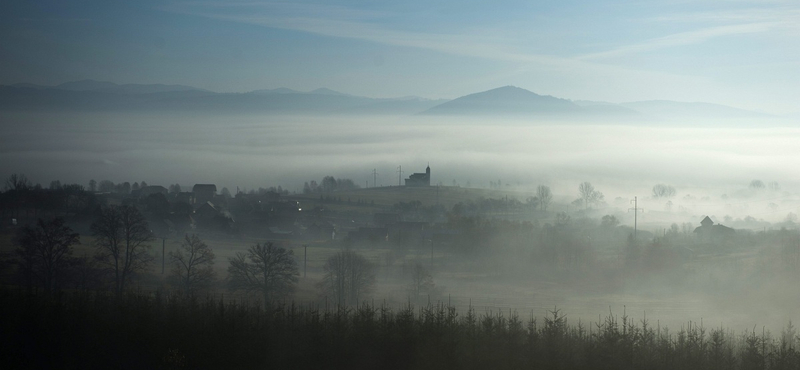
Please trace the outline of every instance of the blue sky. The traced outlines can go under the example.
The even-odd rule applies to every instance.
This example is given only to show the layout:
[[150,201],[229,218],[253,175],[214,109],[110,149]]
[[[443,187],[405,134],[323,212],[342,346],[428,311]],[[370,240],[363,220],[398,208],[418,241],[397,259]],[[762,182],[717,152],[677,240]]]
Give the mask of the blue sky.
[[283,87],[305,90],[326,87],[352,94],[380,97],[414,95],[433,98],[451,98],[506,85],[520,86],[535,92],[567,98],[617,102],[658,99],[712,102],[775,113],[797,112],[800,93],[800,4],[797,0],[593,1],[399,1],[282,1],[29,1],[7,0],[0,7],[0,85],[21,82],[52,84],[88,78],[123,83],[154,83],[185,84],[217,91],[239,91]]

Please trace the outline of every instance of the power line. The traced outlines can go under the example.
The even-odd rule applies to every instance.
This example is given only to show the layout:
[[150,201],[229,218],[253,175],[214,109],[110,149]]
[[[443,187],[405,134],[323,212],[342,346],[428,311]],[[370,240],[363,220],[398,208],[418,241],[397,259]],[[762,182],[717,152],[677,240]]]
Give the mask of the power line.
[[401,183],[402,173],[405,171],[402,171],[402,166],[400,165],[399,164],[397,172],[398,174],[398,186],[400,186],[403,184]]

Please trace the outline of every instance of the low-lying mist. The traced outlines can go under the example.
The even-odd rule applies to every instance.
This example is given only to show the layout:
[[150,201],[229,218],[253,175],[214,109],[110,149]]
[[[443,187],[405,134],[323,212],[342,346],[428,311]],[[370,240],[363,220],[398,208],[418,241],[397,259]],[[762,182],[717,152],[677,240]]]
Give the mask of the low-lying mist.
[[[768,214],[775,210],[769,203],[787,208],[777,201],[741,208],[739,203],[784,196],[800,183],[800,175],[790,170],[800,159],[800,150],[796,145],[800,129],[775,125],[784,121],[752,120],[747,126],[738,121],[732,128],[720,127],[720,123],[682,121],[662,122],[575,122],[517,119],[412,116],[406,117],[373,116],[327,117],[93,113],[3,113],[0,140],[0,173],[25,173],[32,181],[44,183],[57,179],[63,182],[87,183],[89,179],[191,185],[195,183],[213,183],[233,189],[280,185],[291,191],[300,191],[304,182],[327,175],[352,179],[360,186],[373,186],[372,169],[377,170],[377,186],[398,185],[398,166],[402,166],[404,177],[432,165],[432,183],[448,186],[485,187],[499,183],[506,189],[529,190],[542,183],[550,186],[556,196],[568,202],[577,197],[577,184],[587,180],[604,193],[606,201],[612,205],[615,198],[648,197],[654,184],[663,183],[676,187],[678,200],[717,207],[714,214],[744,217],[748,213]],[[748,192],[747,185],[754,179],[778,183],[782,191],[765,196]],[[664,204],[646,206],[652,210],[665,208]],[[673,200],[675,209],[685,205]]]
[[[512,309],[545,311],[559,305],[574,319],[589,320],[609,309],[641,318],[642,313],[671,324],[690,320],[735,327],[756,323],[778,328],[792,318],[798,299],[791,294],[795,275],[789,261],[797,261],[796,240],[776,234],[781,227],[796,229],[800,175],[791,169],[800,161],[800,129],[765,120],[721,126],[720,122],[626,122],[522,120],[481,117],[325,117],[112,113],[3,113],[0,129],[0,174],[23,173],[34,183],[60,182],[87,184],[89,180],[144,181],[152,185],[210,183],[235,191],[278,185],[301,194],[304,182],[330,175],[353,180],[358,186],[397,186],[400,165],[403,179],[431,164],[432,184],[469,188],[490,188],[525,203],[539,185],[549,185],[555,198],[551,209],[531,218],[535,226],[529,235],[491,236],[480,245],[489,252],[469,255],[439,251],[431,269],[440,293],[432,299],[450,301],[461,309],[472,303],[477,310]],[[692,232],[706,214],[715,222],[741,230],[734,248],[718,259],[710,246],[680,248],[695,243]],[[387,274],[379,277],[375,295],[404,301],[403,276]],[[554,245],[586,252],[581,258],[544,256],[530,251],[532,240],[546,252]],[[575,202],[581,182],[590,182],[604,198],[590,206]],[[641,252],[626,250],[634,223],[639,234]],[[652,192],[657,183],[675,189],[670,197],[656,197]],[[602,216],[613,216],[620,226],[611,231],[603,225]],[[704,255],[702,264],[685,263],[695,253]],[[416,251],[421,262],[425,263],[428,250]],[[634,216],[632,198],[641,210]],[[671,252],[658,254],[664,244]],[[373,169],[377,171],[377,184],[373,183]]]

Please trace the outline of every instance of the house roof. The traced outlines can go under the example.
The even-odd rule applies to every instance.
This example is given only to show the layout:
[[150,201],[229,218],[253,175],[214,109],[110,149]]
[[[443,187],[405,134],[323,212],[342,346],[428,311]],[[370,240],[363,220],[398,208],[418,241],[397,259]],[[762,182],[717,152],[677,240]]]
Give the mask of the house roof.
[[196,192],[199,190],[204,190],[208,191],[209,190],[214,190],[212,191],[216,192],[216,185],[214,184],[195,184],[193,187],[193,191]]
[[713,225],[713,220],[711,220],[709,216],[706,216],[700,223],[705,226],[706,225]]

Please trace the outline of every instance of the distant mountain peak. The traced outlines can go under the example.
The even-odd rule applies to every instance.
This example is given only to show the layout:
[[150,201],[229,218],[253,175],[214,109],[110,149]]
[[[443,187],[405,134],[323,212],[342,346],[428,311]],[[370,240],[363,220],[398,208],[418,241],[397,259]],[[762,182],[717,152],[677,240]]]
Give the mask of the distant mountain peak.
[[509,85],[481,92],[466,95],[434,107],[423,113],[428,114],[451,114],[458,115],[481,114],[505,115],[558,114],[568,112],[580,112],[582,108],[568,100],[545,95],[540,95],[522,88]]
[[326,88],[322,87],[324,88],[319,88],[311,91],[308,93],[313,94],[326,95],[345,96],[349,96],[349,94],[347,94],[336,91]]
[[55,86],[55,88],[66,90],[77,91],[86,91],[108,89],[117,87],[118,85],[114,83],[106,81],[100,81],[89,79],[83,79],[85,80],[73,81],[65,82]]
[[262,94],[301,94],[302,92],[288,88],[284,87],[278,87],[280,88],[270,89],[262,89],[251,91],[251,93]]

